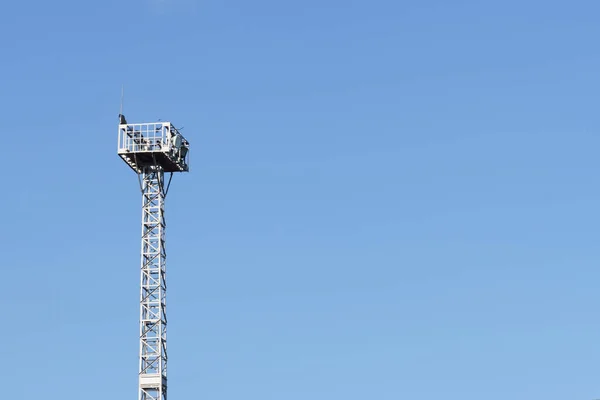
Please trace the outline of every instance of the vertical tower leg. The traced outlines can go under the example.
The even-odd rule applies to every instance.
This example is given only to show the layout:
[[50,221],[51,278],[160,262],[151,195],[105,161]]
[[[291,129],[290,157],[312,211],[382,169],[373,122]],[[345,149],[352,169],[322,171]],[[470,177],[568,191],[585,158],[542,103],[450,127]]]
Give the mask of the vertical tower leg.
[[140,315],[139,400],[167,400],[167,359],[166,336],[167,321],[166,314],[166,266],[164,200],[165,200],[164,173],[160,167],[156,166],[144,167],[140,175],[143,202],[142,209],[141,281]]

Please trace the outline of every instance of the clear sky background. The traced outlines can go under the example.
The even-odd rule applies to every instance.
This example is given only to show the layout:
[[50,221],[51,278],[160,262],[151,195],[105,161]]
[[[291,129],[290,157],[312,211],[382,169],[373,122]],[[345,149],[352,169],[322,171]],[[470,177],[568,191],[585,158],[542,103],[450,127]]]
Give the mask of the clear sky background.
[[120,88],[125,83],[125,113],[129,121],[172,120],[192,143],[190,174],[177,176],[167,199],[168,236],[169,394],[171,399],[250,400],[481,400],[590,400],[600,396],[600,296],[599,241],[600,56],[598,50],[600,4],[596,1],[465,1],[239,0],[39,1],[3,1],[0,31],[0,112],[3,121],[0,262],[2,293],[0,380],[3,399],[136,399],[137,393],[140,197],[136,176],[116,155]]

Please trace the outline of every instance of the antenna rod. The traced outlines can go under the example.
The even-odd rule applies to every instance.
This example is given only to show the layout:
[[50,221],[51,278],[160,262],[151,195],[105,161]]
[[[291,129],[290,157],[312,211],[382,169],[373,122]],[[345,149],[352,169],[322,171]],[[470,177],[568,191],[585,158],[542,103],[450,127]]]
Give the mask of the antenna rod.
[[124,114],[123,113],[123,107],[124,91],[124,86],[122,83],[121,93],[120,110],[120,115]]

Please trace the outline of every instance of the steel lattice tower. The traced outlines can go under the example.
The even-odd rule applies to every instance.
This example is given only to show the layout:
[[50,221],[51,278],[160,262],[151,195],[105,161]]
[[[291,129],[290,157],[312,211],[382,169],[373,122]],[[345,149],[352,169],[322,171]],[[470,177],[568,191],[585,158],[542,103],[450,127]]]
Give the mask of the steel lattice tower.
[[[166,264],[164,203],[174,172],[189,172],[188,159],[189,143],[170,122],[128,124],[123,115],[119,115],[119,134],[118,155],[137,173],[142,195],[142,215],[140,305],[139,392],[139,400],[167,400],[167,328],[166,305]],[[165,173],[170,173],[168,182],[165,181]]]

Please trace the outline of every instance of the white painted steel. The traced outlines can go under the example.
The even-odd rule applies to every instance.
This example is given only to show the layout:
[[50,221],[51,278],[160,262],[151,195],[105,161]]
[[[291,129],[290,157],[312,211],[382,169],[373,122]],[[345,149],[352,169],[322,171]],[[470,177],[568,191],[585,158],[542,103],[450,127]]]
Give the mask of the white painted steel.
[[170,179],[165,184],[165,172],[189,172],[188,162],[189,158],[189,143],[170,122],[156,122],[154,123],[131,124],[123,123],[119,125],[118,154],[138,175],[142,197],[141,273],[140,281],[139,380],[139,400],[167,400],[167,359],[166,274],[165,221],[164,210]]
[[164,204],[165,194],[164,173],[159,166],[145,168],[142,172],[142,227],[140,321],[140,348],[139,361],[140,389],[139,400],[152,400],[157,399],[166,400],[167,354],[166,282],[166,261]]

